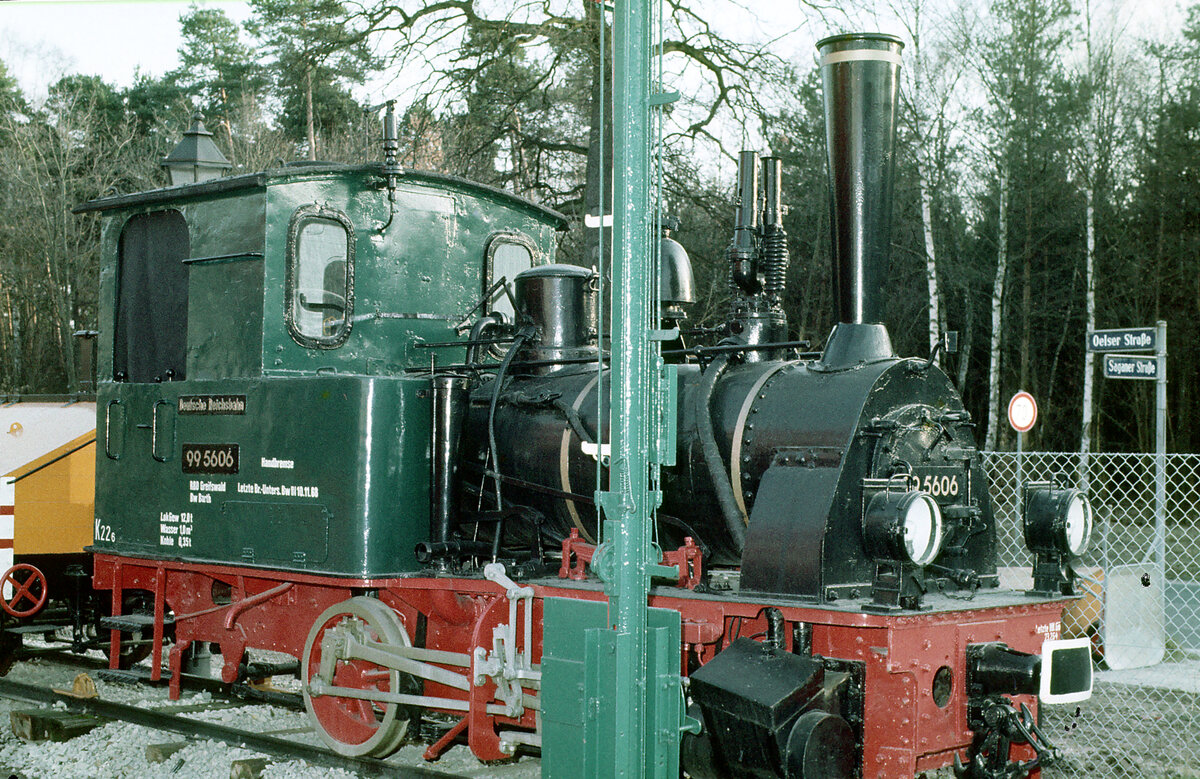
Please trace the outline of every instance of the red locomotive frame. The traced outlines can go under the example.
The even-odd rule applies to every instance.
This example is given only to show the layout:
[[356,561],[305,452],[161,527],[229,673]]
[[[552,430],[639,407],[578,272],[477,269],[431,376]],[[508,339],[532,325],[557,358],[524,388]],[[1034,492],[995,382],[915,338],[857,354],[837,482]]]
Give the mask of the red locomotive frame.
[[[183,654],[194,641],[218,642],[224,661],[222,680],[234,682],[246,649],[257,648],[303,656],[308,629],[323,611],[358,594],[371,591],[399,617],[412,641],[421,614],[425,617],[424,646],[429,649],[469,655],[478,647],[488,647],[492,629],[508,618],[508,601],[496,583],[474,578],[429,578],[347,579],[257,569],[96,555],[94,587],[110,590],[116,615],[125,590],[152,591],[155,605],[152,679],[160,679],[164,624],[169,610],[174,616],[175,643],[169,654],[171,696],[179,696]],[[814,654],[864,663],[866,688],[862,746],[863,777],[891,779],[951,765],[956,755],[966,760],[973,735],[967,724],[966,645],[1002,640],[1018,651],[1038,653],[1050,627],[1060,620],[1063,601],[1043,600],[1021,605],[890,615],[774,603],[787,621],[811,624]],[[763,602],[660,588],[652,592],[649,605],[678,611],[682,618],[681,670],[708,660],[740,634],[748,637],[764,631]],[[463,689],[427,681],[425,694],[461,700],[460,721],[424,754],[435,760],[463,730],[474,756],[484,761],[506,759],[496,728],[501,725],[534,729],[534,713],[530,708],[515,720],[497,712],[491,682]],[[593,582],[577,582],[565,577],[558,584],[534,583],[533,662],[541,659],[541,601],[548,596],[603,601],[605,592]],[[931,692],[938,668],[949,667],[953,680],[949,699],[938,707]],[[212,596],[214,582],[231,587],[230,603],[217,602]],[[351,719],[335,715],[321,726],[354,730]],[[1026,759],[1034,755],[1027,745],[1013,746],[1012,759]],[[1018,696],[1014,701],[1036,711],[1036,696]],[[112,630],[112,657],[116,658],[121,633]],[[685,546],[673,555],[687,555]]]

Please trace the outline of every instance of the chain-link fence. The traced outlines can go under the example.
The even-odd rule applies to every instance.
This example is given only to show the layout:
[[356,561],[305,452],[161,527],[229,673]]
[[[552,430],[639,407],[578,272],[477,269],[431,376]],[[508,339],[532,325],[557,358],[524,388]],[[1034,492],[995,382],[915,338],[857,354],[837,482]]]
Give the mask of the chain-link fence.
[[1186,777],[1200,779],[1200,455],[1100,454],[990,452],[984,455],[998,528],[998,563],[1004,585],[1025,589],[1030,586],[1032,556],[1025,546],[1020,517],[1020,484],[1049,481],[1086,489],[1094,510],[1095,525],[1090,550],[1083,562],[1082,599],[1063,612],[1063,637],[1090,636],[1096,668],[1094,697],[1081,707],[1046,707],[1049,734],[1063,749],[1066,759],[1045,773],[1046,777]]

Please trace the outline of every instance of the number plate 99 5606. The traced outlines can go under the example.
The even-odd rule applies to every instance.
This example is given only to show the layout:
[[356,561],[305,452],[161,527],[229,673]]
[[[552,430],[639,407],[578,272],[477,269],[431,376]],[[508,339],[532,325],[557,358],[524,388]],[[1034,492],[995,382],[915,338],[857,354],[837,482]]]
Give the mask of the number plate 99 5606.
[[967,493],[966,474],[964,469],[949,467],[930,467],[924,468],[918,467],[909,477],[909,483],[910,489],[922,491],[937,499],[941,502],[953,502]]
[[202,474],[235,474],[239,472],[239,444],[188,444],[184,443],[182,447],[182,469],[183,473]]

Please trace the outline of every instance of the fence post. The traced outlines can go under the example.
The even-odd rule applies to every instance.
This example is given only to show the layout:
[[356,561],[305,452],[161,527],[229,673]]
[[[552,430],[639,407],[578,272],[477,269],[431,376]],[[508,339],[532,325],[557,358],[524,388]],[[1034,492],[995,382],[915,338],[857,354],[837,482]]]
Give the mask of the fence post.
[[1155,539],[1159,584],[1165,598],[1166,586],[1165,572],[1166,564],[1166,410],[1167,401],[1166,388],[1167,323],[1163,320],[1157,320],[1156,384],[1156,437],[1155,482],[1156,538]]

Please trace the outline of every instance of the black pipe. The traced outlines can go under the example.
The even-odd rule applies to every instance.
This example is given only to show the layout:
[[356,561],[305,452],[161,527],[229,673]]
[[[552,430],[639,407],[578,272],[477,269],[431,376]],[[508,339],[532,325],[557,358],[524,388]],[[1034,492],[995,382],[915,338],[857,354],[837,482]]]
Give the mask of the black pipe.
[[494,345],[511,343],[512,337],[501,337],[503,338],[485,339],[481,339],[474,341],[417,342],[413,344],[414,348],[432,349],[439,348],[461,348],[465,346],[469,348],[473,346],[484,345]]
[[750,344],[728,343],[710,347],[706,346],[694,347],[685,349],[665,350],[661,352],[664,356],[680,354],[702,358],[709,355],[720,354],[728,354],[761,351],[771,351],[787,349],[805,349],[812,345],[810,341],[785,341]]
[[457,528],[458,506],[460,494],[458,473],[459,447],[469,401],[468,378],[461,376],[441,374],[431,377],[433,417],[432,431],[430,540],[434,543],[446,542]]
[[768,646],[780,650],[784,650],[784,631],[785,621],[782,613],[779,609],[772,607],[768,607],[764,611],[767,622],[767,629],[764,643]]
[[467,540],[452,539],[444,542],[422,542],[417,544],[415,548],[415,555],[418,563],[424,565],[434,561],[448,558],[481,557],[491,556],[493,546],[487,542]]
[[510,512],[506,511],[500,511],[496,519],[495,528],[492,545],[490,551],[492,562],[496,562],[502,548],[503,540],[506,524],[506,518]]
[[495,414],[501,392],[509,369],[516,355],[533,334],[532,328],[523,328],[516,335],[514,340],[505,355],[496,374],[489,407],[488,422],[488,437],[489,449],[494,477],[496,507],[499,511],[504,509],[502,494],[498,449],[495,433]]
[[798,622],[793,624],[792,639],[792,650],[794,654],[808,656],[812,656],[812,623]]
[[739,156],[738,169],[738,190],[733,241],[727,251],[730,267],[731,291],[736,295],[738,291],[753,294],[759,291],[755,256],[758,232],[759,154],[754,151],[742,151]]
[[712,423],[711,402],[717,382],[728,366],[730,357],[724,354],[717,357],[703,373],[697,397],[696,424],[701,443],[704,460],[724,522],[736,550],[740,554],[744,546],[747,521],[736,501],[727,468],[718,447]]
[[478,361],[478,349],[480,344],[483,343],[482,335],[488,329],[494,327],[498,327],[502,325],[502,320],[495,316],[489,314],[484,316],[477,320],[471,330],[468,341],[469,343],[466,356],[466,365],[475,365]]

